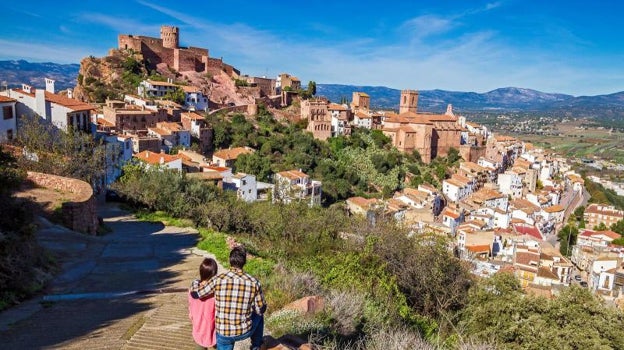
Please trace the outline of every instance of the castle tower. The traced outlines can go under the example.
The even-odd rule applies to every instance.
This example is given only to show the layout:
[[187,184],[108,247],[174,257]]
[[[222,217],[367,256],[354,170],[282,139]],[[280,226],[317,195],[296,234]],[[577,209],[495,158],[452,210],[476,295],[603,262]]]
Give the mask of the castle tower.
[[417,114],[418,95],[419,95],[418,91],[412,90],[402,90],[401,92],[399,113],[412,112]]
[[161,38],[163,41],[163,46],[166,48],[175,49],[179,48],[179,28],[174,26],[166,26],[162,25],[161,28]]

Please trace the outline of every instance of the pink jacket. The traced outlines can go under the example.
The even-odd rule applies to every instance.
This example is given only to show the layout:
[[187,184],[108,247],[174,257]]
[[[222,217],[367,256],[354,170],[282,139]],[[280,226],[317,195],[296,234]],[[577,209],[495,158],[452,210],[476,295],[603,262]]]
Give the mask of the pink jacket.
[[188,299],[189,315],[192,325],[192,334],[195,342],[202,347],[211,347],[215,346],[216,342],[215,317],[215,306],[214,297],[201,300],[192,298],[189,292]]

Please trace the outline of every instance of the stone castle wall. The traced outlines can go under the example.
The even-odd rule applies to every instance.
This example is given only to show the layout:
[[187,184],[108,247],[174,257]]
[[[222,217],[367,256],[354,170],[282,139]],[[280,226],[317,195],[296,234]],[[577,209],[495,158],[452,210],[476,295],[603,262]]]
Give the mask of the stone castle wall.
[[64,225],[75,231],[94,235],[97,233],[98,223],[96,208],[96,200],[94,196],[92,187],[86,182],[76,179],[41,173],[33,172],[28,172],[27,179],[39,186],[73,194],[74,196],[71,201],[66,202],[62,204],[62,216]]

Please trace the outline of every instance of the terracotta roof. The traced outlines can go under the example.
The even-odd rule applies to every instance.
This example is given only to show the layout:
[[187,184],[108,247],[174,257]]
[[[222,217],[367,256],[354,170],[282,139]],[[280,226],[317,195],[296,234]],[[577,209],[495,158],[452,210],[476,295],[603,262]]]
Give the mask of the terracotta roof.
[[193,120],[205,120],[205,118],[201,115],[198,114],[194,112],[185,112],[181,113],[181,118],[185,118]]
[[16,102],[16,100],[2,95],[0,95],[0,103],[7,102]]
[[255,152],[253,149],[245,147],[234,147],[236,148],[226,149],[220,150],[214,153],[213,156],[221,159],[228,160],[233,160],[237,159],[240,155],[245,154],[249,154]]
[[447,183],[453,186],[461,188],[462,187],[466,186],[468,184],[462,183],[454,179],[446,179],[442,181],[445,183]]
[[565,210],[565,209],[563,206],[559,205],[555,205],[548,207],[543,210],[548,213],[552,213],[561,212]]
[[377,203],[377,199],[368,199],[361,197],[351,197],[346,200],[353,204],[364,209],[369,209],[372,204]]
[[461,214],[448,207],[445,207],[441,214],[443,216],[447,216],[452,218],[456,220],[456,219],[460,218]]
[[365,113],[361,112],[358,112],[354,115],[361,119],[371,119],[371,116]]
[[346,111],[347,109],[347,107],[343,106],[344,105],[334,103],[330,103],[328,106],[328,109],[331,110],[335,110]]
[[525,252],[516,252],[515,257],[515,263],[518,264],[527,266],[531,266],[536,268],[539,263],[540,256],[539,253]]
[[559,277],[554,273],[547,267],[546,266],[542,266],[538,268],[537,276],[539,277],[546,278],[559,281]]
[[514,224],[513,227],[515,231],[519,234],[524,235],[528,235],[537,239],[542,240],[543,240],[543,237],[541,233],[538,228],[532,225],[522,224]]
[[370,96],[366,93],[362,92],[354,92],[360,96],[367,97],[368,97]]
[[466,246],[466,249],[471,252],[476,253],[482,253],[486,252],[489,253],[491,249],[490,250],[490,245],[484,244],[486,245],[474,245]]
[[164,86],[177,87],[177,85],[172,83],[160,81],[150,80],[148,80],[146,81],[152,85],[157,86]]
[[603,235],[612,239],[617,239],[621,237],[621,235],[617,233],[610,230],[600,231],[595,231],[587,229],[586,229],[581,232],[581,236],[588,237],[596,236],[599,235]]
[[204,166],[203,164],[201,167],[204,169],[206,169],[218,172],[225,172],[231,170],[229,167],[222,167],[210,165]]
[[485,168],[473,162],[466,161],[461,163],[460,164],[460,168],[466,168],[472,171],[478,172],[482,172],[486,170]]
[[171,131],[159,128],[148,128],[148,131],[150,131],[161,136],[168,136],[172,134]]
[[163,153],[159,153],[148,151],[144,151],[133,155],[137,158],[147,163],[152,164],[160,164],[162,159],[164,163],[169,163],[174,161],[180,159],[177,155],[170,155]]
[[290,171],[285,171],[277,173],[279,175],[282,177],[287,178],[291,180],[302,178],[306,178],[309,177],[308,175],[300,171],[296,170],[288,170]]
[[589,204],[585,210],[585,213],[598,214],[609,216],[618,217],[624,217],[624,211],[617,210],[613,207],[603,205],[595,204]]

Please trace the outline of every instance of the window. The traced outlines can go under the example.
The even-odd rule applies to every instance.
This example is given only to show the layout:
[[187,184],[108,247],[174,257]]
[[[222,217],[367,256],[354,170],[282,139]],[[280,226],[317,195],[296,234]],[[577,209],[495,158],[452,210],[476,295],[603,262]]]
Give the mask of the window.
[[7,138],[8,140],[12,140],[13,138],[13,131],[12,129],[8,129],[7,132]]
[[3,114],[3,119],[5,120],[14,118],[13,117],[13,110],[11,106],[5,106],[2,108]]

